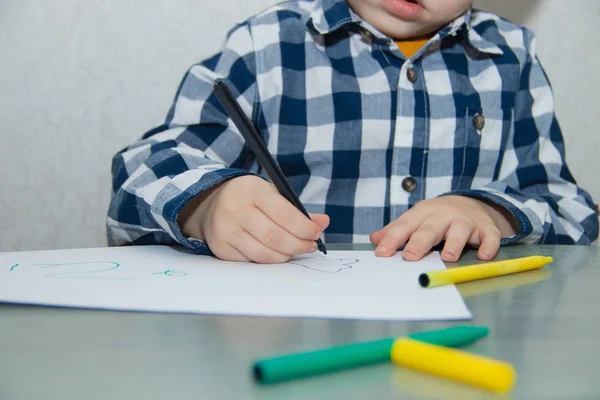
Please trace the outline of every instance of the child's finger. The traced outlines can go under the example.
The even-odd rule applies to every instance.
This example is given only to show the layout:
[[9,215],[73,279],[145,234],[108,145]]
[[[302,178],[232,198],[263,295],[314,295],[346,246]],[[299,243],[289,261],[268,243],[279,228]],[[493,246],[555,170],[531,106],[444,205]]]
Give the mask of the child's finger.
[[376,256],[381,257],[388,257],[393,255],[399,247],[405,244],[419,225],[421,221],[416,219],[411,222],[405,218],[401,218],[388,225],[387,229],[384,233],[375,251]]
[[[370,240],[373,245],[378,246],[390,229],[398,225],[404,225],[408,223],[412,220],[417,222],[417,220],[411,216],[418,215],[413,208],[412,209],[398,219],[390,223],[389,223],[379,230],[374,232],[370,236]],[[413,223],[413,232],[419,224],[417,223]]]
[[491,260],[495,256],[498,251],[500,246],[501,234],[497,227],[493,225],[484,225],[479,228],[479,232],[480,244],[478,252],[478,258],[481,260]]
[[308,218],[279,193],[273,190],[266,190],[256,197],[255,206],[279,226],[301,239],[314,240],[320,238],[322,231],[319,225]]
[[441,256],[442,261],[447,262],[457,262],[464,248],[472,234],[475,227],[472,221],[467,218],[455,218],[448,229],[446,235],[446,241]]
[[314,240],[307,240],[301,239],[295,236],[275,223],[258,209],[253,207],[242,216],[241,223],[242,228],[265,246],[282,254],[290,256],[312,252],[316,249],[316,244]]
[[232,240],[228,243],[245,257],[254,262],[264,264],[274,264],[287,262],[291,257],[276,251],[267,247],[261,243],[246,231],[240,228],[241,229],[232,235]]
[[381,240],[385,237],[387,231],[381,230],[374,232],[370,235],[370,240],[372,244],[376,246],[380,244]]
[[213,244],[209,241],[207,244],[215,256],[220,259],[230,261],[247,262],[251,261],[242,254],[234,247],[226,243],[222,242],[218,244]]
[[404,258],[409,261],[415,261],[419,260],[434,246],[441,242],[450,225],[451,220],[448,218],[444,219],[438,215],[433,215],[426,219],[412,235],[405,248],[402,253]]
[[379,230],[375,232],[371,233],[370,238],[371,243],[376,246],[380,244],[381,241],[385,236],[390,228],[394,226],[394,224],[401,223],[403,223],[397,220],[396,221],[389,223]]

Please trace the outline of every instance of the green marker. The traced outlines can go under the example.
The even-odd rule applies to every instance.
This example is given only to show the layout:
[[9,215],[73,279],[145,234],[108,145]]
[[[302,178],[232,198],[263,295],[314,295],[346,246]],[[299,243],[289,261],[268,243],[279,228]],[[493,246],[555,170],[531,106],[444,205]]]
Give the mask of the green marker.
[[[260,360],[255,363],[253,367],[254,377],[258,382],[268,384],[321,374],[386,362],[390,362],[390,354],[392,346],[396,338],[394,337],[374,341],[338,346],[327,349],[301,353]],[[408,335],[409,338],[436,345],[448,347],[462,347],[488,335],[489,329],[485,327],[460,326],[439,330],[416,333]]]

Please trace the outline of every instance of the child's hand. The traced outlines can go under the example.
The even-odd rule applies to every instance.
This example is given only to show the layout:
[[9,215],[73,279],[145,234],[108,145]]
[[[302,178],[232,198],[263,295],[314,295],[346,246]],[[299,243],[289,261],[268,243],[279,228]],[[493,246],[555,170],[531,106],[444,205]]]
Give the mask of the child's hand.
[[518,224],[512,215],[502,208],[473,198],[460,196],[444,196],[419,202],[402,216],[379,231],[375,232],[371,235],[371,242],[377,246],[375,252],[377,256],[387,257],[393,255],[400,246],[407,243],[402,253],[405,259],[411,261],[418,261],[434,246],[446,240],[441,256],[442,260],[446,262],[454,262],[458,260],[466,243],[478,247],[478,258],[482,260],[490,260],[495,256],[499,248],[501,238],[512,236],[516,233]]
[[329,223],[328,216],[321,214],[313,214],[310,220],[279,193],[273,185],[256,176],[243,176],[226,181],[190,202],[181,212],[180,225],[184,234],[205,241],[215,255],[221,259],[233,261],[252,261],[260,263],[280,263],[288,261],[294,255],[312,252],[317,248],[315,243]]

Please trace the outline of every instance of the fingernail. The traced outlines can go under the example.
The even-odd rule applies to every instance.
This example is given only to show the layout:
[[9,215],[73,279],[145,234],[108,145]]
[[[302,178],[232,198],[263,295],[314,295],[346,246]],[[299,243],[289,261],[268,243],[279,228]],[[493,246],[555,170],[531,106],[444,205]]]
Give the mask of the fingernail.
[[378,254],[382,254],[387,252],[389,250],[384,246],[379,246],[375,249],[375,253]]
[[456,254],[452,251],[449,250],[444,252],[446,254],[454,257],[455,255]]
[[311,253],[315,253],[313,252],[317,251],[318,247],[316,243],[314,243],[312,249]]
[[321,238],[321,232],[317,232],[315,236],[313,236],[314,240],[317,240]]
[[415,256],[415,254],[412,250],[408,249],[404,249],[402,252],[403,256],[409,255],[411,256]]

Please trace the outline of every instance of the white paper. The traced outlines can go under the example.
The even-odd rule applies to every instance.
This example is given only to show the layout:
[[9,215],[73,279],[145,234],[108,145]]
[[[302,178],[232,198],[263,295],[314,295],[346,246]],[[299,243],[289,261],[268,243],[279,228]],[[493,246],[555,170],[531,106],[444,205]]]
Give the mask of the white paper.
[[332,251],[326,256],[318,254],[299,256],[285,264],[274,265],[228,262],[194,254],[180,248],[161,246],[127,247],[0,253],[0,301],[5,302],[82,308],[231,315],[239,315],[387,320],[451,320],[471,318],[471,314],[454,285],[426,290],[419,286],[418,277],[421,273],[445,268],[437,253],[432,253],[420,262],[405,262],[400,255],[389,258],[376,258],[372,251]]

